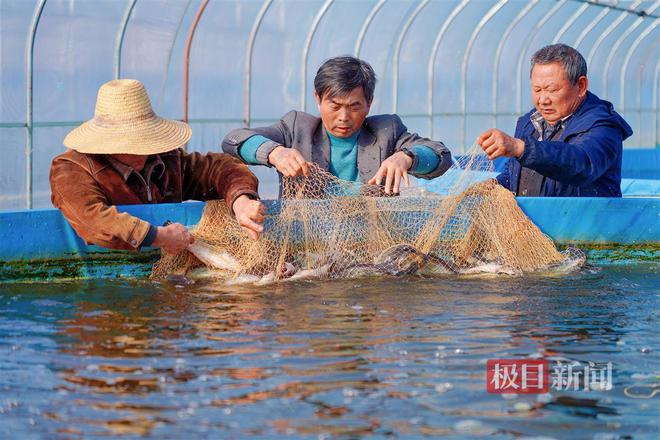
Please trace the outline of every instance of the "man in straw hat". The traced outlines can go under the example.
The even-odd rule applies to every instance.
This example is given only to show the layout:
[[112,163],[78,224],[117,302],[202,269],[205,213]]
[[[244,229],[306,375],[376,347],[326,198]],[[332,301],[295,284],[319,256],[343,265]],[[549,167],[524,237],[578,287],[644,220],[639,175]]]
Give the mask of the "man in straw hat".
[[179,202],[190,199],[203,200],[224,199],[242,227],[252,238],[257,239],[262,229],[265,210],[258,198],[258,181],[245,165],[229,155],[218,153],[187,153],[180,148],[191,138],[191,128],[185,123],[161,118],[154,114],[144,86],[137,80],[113,80],[101,86],[98,93],[94,118],[68,133],[63,144],[70,149],[53,160],[50,173],[53,205],[58,207],[75,230],[85,241],[109,248],[136,250],[144,246],[155,246],[173,254],[185,249],[194,239],[183,225],[176,223],[165,226],[156,226],[126,213],[119,213],[113,205]]

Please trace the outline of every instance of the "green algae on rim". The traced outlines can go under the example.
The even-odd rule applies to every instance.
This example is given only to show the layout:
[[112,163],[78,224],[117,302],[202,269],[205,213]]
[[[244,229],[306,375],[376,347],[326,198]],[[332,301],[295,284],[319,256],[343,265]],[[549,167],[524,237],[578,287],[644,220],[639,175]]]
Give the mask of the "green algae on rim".
[[90,254],[83,258],[78,255],[55,259],[47,259],[0,261],[0,283],[15,282],[64,280],[98,278],[137,277],[147,277],[151,271],[151,266],[158,260],[160,253],[157,249],[139,252],[113,252],[94,254]]
[[[0,261],[0,283],[47,281],[58,281],[76,279],[109,278],[144,278],[150,276],[152,265],[158,260],[160,253],[157,249],[138,252],[121,251],[93,254],[89,254],[84,258],[78,255],[55,259],[47,259]],[[558,247],[562,250],[570,246],[578,247],[587,253],[587,261],[592,264],[599,265],[644,263],[660,261],[660,243],[622,244],[580,243],[561,243]]]

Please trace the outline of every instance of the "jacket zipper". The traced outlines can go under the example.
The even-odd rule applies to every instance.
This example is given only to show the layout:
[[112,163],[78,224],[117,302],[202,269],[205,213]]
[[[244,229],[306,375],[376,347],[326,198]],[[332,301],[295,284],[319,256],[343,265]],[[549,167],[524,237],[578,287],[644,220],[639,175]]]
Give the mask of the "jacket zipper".
[[141,174],[136,172],[135,174],[139,177],[142,182],[146,187],[147,191],[147,199],[149,203],[152,203],[152,197],[150,183],[145,180]]

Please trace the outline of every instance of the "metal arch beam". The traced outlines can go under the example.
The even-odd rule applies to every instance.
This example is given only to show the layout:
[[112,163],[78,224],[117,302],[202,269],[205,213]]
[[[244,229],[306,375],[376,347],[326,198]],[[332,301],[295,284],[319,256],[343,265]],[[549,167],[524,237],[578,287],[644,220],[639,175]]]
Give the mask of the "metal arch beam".
[[137,0],[130,0],[130,2],[128,3],[123,15],[121,24],[116,40],[115,63],[115,79],[120,79],[121,73],[121,57],[124,39],[128,23],[133,10],[136,4]]
[[653,110],[656,114],[655,123],[655,142],[657,148],[660,138],[659,139],[658,105],[658,84],[660,80],[660,60],[657,60],[654,74],[653,91]]
[[[601,34],[594,43],[586,59],[587,66],[590,66],[594,56],[596,52],[602,43],[617,26],[627,17],[629,13],[628,11],[624,11],[619,15],[606,31]],[[630,6],[629,10],[633,10],[642,3],[642,0],[637,0]]]
[[34,54],[34,48],[36,36],[36,32],[47,0],[40,0],[36,7],[31,21],[26,48],[26,74],[27,72],[26,85],[27,112],[26,119],[26,145],[25,149],[26,161],[26,209],[32,209],[33,203],[33,86],[34,74],[33,70]]
[[408,18],[405,23],[396,41],[393,58],[392,100],[392,112],[396,114],[398,105],[398,88],[399,66],[399,62],[401,47],[404,39],[409,29],[416,18],[419,14],[429,2],[431,0],[422,0]]
[[[656,59],[658,58],[658,51],[660,40],[660,36],[656,36],[655,41],[650,44],[637,69],[637,81],[638,85],[637,92],[637,101],[639,104],[638,110],[639,116],[639,133],[640,145],[641,147],[642,119],[643,110],[642,101],[642,90],[643,74],[649,58]],[[654,132],[654,142],[656,142],[655,131]],[[657,112],[656,114],[656,120],[657,118]]]
[[159,99],[159,109],[162,103],[162,100],[165,94],[165,90],[168,78],[174,47],[182,25],[185,17],[190,6],[193,0],[187,0],[186,5],[178,21],[172,42],[168,51],[168,55],[166,64],[165,68],[166,68],[164,77],[162,82],[161,91]]
[[334,1],[335,0],[326,0],[315,17],[311,27],[306,37],[305,42],[303,47],[301,81],[301,98],[300,107],[303,111],[307,112],[307,85],[306,81],[307,75],[307,64],[309,52],[314,35],[320,23],[327,11]]
[[[625,74],[632,56],[640,44],[655,28],[660,23],[660,19],[655,19],[652,24],[639,34],[627,51],[625,58],[620,71],[620,102],[621,110],[625,113],[626,110],[625,105]],[[638,86],[641,87],[641,78]],[[637,104],[641,107],[641,102]]]
[[652,106],[654,111],[660,110],[658,107],[658,100],[660,99],[658,95],[659,88],[658,85],[660,81],[660,59],[656,63],[654,74],[653,89],[653,102]]
[[447,18],[435,38],[428,64],[427,88],[428,92],[427,97],[427,103],[429,122],[429,137],[433,138],[433,89],[433,82],[435,67],[435,61],[440,44],[449,27],[462,10],[466,7],[470,0],[462,0],[452,11]]
[[638,66],[638,74],[637,72],[638,80],[638,102],[642,102],[641,98],[642,84],[645,70],[647,66],[652,64],[652,59],[658,59],[658,52],[660,49],[660,35],[656,35],[654,42],[650,44]]
[[588,3],[584,3],[576,12],[562,27],[557,33],[553,39],[552,44],[558,43],[559,41],[567,31],[577,20],[589,7],[591,5]]
[[244,72],[244,124],[248,127],[250,127],[251,113],[251,90],[252,68],[252,58],[254,46],[257,34],[264,17],[272,3],[274,0],[265,0],[262,5],[258,13],[248,38],[248,42]]
[[658,51],[660,51],[660,35],[656,35],[654,42],[650,44],[638,66],[638,85],[639,83],[638,92],[638,102],[642,103],[641,102],[641,92],[642,88],[641,85],[643,81],[644,72],[646,69],[646,67],[652,64],[652,59],[658,59]]
[[362,44],[371,23],[379,11],[386,2],[388,0],[379,0],[378,2],[372,9],[363,23],[357,38],[354,49],[354,57],[359,58],[360,53]]
[[[609,69],[612,61],[616,53],[623,42],[636,29],[641,25],[645,18],[641,17],[638,17],[632,25],[628,27],[624,33],[616,40],[614,44],[611,48],[606,59],[604,66],[603,72],[604,98],[608,99],[607,98],[609,94],[608,91],[608,87]],[[660,1],[656,1],[653,6],[649,11],[650,14],[660,5]]]
[[[188,112],[189,90],[189,76],[190,54],[195,32],[199,22],[209,1],[210,0],[204,0],[197,11],[190,29],[186,43],[184,61],[184,75],[183,79],[184,83],[184,108],[183,121],[188,122],[189,116]],[[187,145],[183,148],[187,149]]]
[[460,103],[462,116],[461,123],[461,136],[463,148],[465,149],[466,133],[466,126],[467,118],[466,114],[467,86],[467,69],[470,55],[476,39],[485,26],[508,1],[509,0],[500,0],[483,16],[473,31],[469,39],[466,47],[461,65],[461,88]]
[[586,2],[590,3],[594,6],[596,6],[613,10],[621,11],[637,15],[638,16],[643,17],[660,18],[660,16],[649,13],[643,10],[637,10],[632,7],[626,8],[622,6],[618,6],[618,2],[613,0],[610,4],[610,0],[573,0],[571,1],[582,3]]
[[498,107],[497,109],[498,91],[498,74],[501,57],[504,47],[506,41],[515,27],[533,8],[541,0],[532,0],[522,9],[506,29],[497,47],[494,59],[492,91],[492,104],[494,121],[493,126],[497,126],[497,115]]
[[523,60],[535,36],[540,30],[569,0],[559,0],[535,26],[527,37],[524,45],[518,58],[516,73],[517,86],[516,93],[517,111],[520,115],[522,111],[522,70]]
[[[583,30],[578,37],[575,42],[573,46],[577,51],[579,45],[583,42],[586,37],[605,16],[609,14],[613,10],[610,8],[604,8]],[[618,4],[618,0],[613,3],[614,5]]]

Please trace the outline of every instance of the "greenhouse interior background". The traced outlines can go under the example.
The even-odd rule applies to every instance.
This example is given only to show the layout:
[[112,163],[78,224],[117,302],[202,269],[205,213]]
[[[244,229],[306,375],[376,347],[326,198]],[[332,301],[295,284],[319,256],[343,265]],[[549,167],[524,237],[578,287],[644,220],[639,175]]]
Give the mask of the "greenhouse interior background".
[[[189,121],[194,131],[188,151],[220,151],[220,139],[233,127],[271,124],[292,108],[317,113],[313,92],[313,79],[320,62],[335,55],[352,54],[371,62],[379,78],[370,114],[399,113],[410,130],[444,142],[457,155],[470,149],[480,131],[495,126],[512,134],[517,117],[530,110],[529,57],[547,43],[562,42],[577,48],[589,63],[589,89],[615,106],[636,132],[623,145],[628,152],[658,147],[659,51],[660,1],[499,0],[336,0],[233,0],[0,0],[0,133],[2,156],[0,179],[0,211],[51,207],[48,177],[51,159],[64,151],[63,138],[72,128],[92,117],[98,86],[114,78],[137,78],[145,84],[157,115]],[[263,198],[277,198],[277,177],[272,169],[256,168]]]

